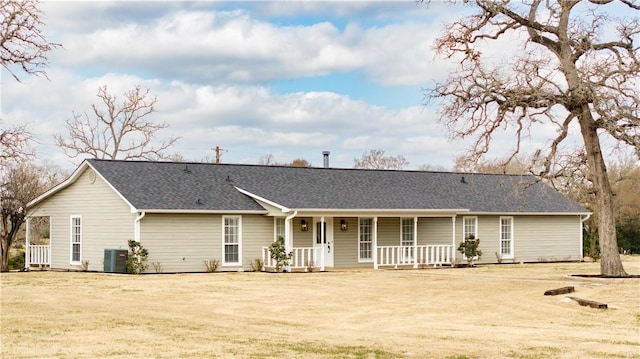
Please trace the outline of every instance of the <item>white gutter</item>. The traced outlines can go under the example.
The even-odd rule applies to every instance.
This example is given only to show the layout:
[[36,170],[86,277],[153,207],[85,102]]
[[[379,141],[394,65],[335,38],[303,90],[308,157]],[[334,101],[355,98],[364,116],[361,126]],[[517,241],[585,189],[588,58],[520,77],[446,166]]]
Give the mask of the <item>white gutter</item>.
[[139,243],[140,241],[140,221],[145,217],[146,213],[146,212],[142,211],[144,212],[139,212],[136,217],[134,223],[134,240]]

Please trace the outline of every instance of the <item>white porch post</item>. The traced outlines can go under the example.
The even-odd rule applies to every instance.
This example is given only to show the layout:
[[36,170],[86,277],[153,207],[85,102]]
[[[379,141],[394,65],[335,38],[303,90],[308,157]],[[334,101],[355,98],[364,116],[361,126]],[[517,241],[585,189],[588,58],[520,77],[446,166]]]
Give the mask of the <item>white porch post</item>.
[[[293,238],[292,226],[291,224],[293,219],[297,215],[298,211],[295,211],[289,215],[285,219],[285,228],[284,232],[285,237],[284,239],[285,253],[291,253],[293,249]],[[290,266],[288,266],[284,269],[288,272],[291,272]]]
[[455,254],[456,250],[455,246],[456,230],[456,215],[452,216],[452,240],[451,259],[452,265],[455,264]]
[[378,220],[377,216],[374,216],[373,221],[372,236],[373,255],[374,269],[378,269],[378,265],[377,238],[377,226]]
[[418,258],[417,247],[417,230],[418,216],[414,217],[413,236],[414,241],[413,242],[413,268],[417,268],[418,267],[417,256]]
[[324,222],[325,220],[323,215],[320,220],[320,234],[321,254],[321,266],[320,270],[323,271],[325,270],[325,246],[327,245],[325,242],[325,229]]
[[27,270],[30,268],[30,254],[31,250],[30,245],[30,226],[31,218],[29,215],[26,219],[25,251],[25,256],[24,269]]

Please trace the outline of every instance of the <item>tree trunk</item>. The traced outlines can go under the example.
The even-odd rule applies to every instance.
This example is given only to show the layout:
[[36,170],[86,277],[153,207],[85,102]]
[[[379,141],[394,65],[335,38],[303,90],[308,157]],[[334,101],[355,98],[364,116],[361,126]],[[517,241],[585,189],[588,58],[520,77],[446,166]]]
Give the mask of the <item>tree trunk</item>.
[[613,202],[613,194],[607,174],[606,166],[602,155],[601,148],[597,132],[597,128],[593,119],[588,105],[584,105],[582,113],[579,117],[579,121],[587,155],[588,166],[596,193],[596,198],[598,214],[598,229],[601,260],[601,275],[613,277],[624,277],[628,276],[623,267],[618,249],[616,231]]
[[9,265],[8,265],[11,247],[21,225],[24,221],[24,217],[22,214],[14,215],[2,213],[2,230],[0,234],[1,254],[0,272],[5,272],[9,271]]
[[10,244],[6,243],[5,238],[0,238],[1,244],[1,257],[0,272],[6,272],[9,270],[8,266],[9,252],[10,248]]

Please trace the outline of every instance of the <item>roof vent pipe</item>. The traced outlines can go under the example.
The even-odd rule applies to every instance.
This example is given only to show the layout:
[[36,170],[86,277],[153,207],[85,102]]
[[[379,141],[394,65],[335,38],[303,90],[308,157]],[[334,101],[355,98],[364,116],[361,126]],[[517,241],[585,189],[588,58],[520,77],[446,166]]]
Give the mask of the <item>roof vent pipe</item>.
[[322,152],[323,156],[323,167],[325,168],[329,168],[329,159],[330,151],[324,151]]

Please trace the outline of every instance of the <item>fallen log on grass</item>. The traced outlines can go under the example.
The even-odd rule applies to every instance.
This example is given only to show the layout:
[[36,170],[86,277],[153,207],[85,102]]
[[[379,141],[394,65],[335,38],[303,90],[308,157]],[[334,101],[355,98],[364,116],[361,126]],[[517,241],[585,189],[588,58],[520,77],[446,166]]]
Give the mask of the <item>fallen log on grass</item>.
[[544,295],[556,295],[570,293],[574,292],[575,290],[573,286],[568,286],[566,287],[558,288],[545,291]]
[[588,306],[592,308],[602,309],[606,309],[608,308],[607,304],[602,303],[590,300],[574,297],[567,297],[577,302],[582,306]]

